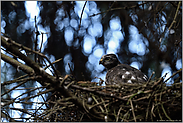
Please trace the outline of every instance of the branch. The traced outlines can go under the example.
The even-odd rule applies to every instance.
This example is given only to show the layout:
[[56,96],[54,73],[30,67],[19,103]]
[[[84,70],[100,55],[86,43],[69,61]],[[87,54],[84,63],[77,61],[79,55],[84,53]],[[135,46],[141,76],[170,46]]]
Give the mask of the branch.
[[1,56],[2,60],[3,60],[8,63],[15,67],[15,68],[19,67],[19,69],[20,69],[26,73],[30,75],[33,75],[35,72],[32,68],[19,62],[16,60],[2,53],[1,52]]
[[[83,111],[88,112],[85,109],[89,110],[89,105],[83,103],[82,100],[77,97],[70,92],[69,91],[69,90],[61,86],[60,85],[60,81],[54,77],[45,72],[43,68],[42,68],[36,63],[28,57],[20,52],[18,48],[13,45],[12,44],[10,40],[9,42],[9,39],[5,37],[1,36],[2,44],[3,47],[7,50],[15,54],[16,55],[22,60],[29,66],[34,70],[36,75],[38,75],[42,76],[42,79],[36,80],[38,81],[43,85],[45,85],[45,83],[50,83],[50,86],[46,88],[50,88],[50,87],[54,89],[53,91],[55,91],[59,92],[65,97],[71,97],[72,99],[71,101],[75,104]],[[104,120],[102,121],[106,121],[104,119],[105,116],[103,114],[99,114],[95,109],[91,109],[89,113],[89,115],[93,116],[101,121],[102,118]],[[108,120],[108,121],[112,121],[109,117]],[[45,81],[42,80],[44,79]]]
[[86,0],[82,10],[81,15],[79,27],[78,31],[79,29],[80,31],[82,17],[83,15],[84,9],[86,5],[87,1]]
[[179,2],[178,5],[176,12],[176,13],[172,22],[168,30],[170,30],[174,23],[176,23],[176,21],[175,21],[178,14],[179,9],[181,4],[181,2]]

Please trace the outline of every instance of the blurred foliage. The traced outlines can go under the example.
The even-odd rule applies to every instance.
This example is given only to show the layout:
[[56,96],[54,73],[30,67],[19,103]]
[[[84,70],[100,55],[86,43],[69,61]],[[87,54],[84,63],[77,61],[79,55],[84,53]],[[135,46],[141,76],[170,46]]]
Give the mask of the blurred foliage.
[[[88,1],[89,11],[96,5],[100,13],[87,13],[88,19],[87,17],[88,25],[81,24],[81,26],[79,30],[80,18],[75,11],[76,6],[76,2],[63,1],[65,2],[58,1],[48,2],[37,1],[40,9],[40,14],[37,20],[37,25],[41,25],[50,31],[41,33],[48,33],[49,37],[44,45],[45,50],[41,53],[51,56],[55,56],[55,60],[63,58],[69,54],[69,58],[71,59],[71,63],[70,63],[74,77],[78,80],[90,80],[107,70],[97,71],[95,68],[96,66],[88,61],[90,55],[92,55],[96,46],[100,45],[104,49],[104,53],[106,53],[108,48],[107,44],[109,40],[105,35],[110,29],[110,20],[117,17],[121,23],[121,31],[124,37],[124,41],[120,41],[120,48],[117,49],[117,53],[121,62],[129,65],[133,62],[139,62],[141,71],[150,76],[153,70],[155,73],[155,77],[160,78],[163,69],[161,64],[164,62],[170,65],[172,73],[177,72],[176,61],[182,58],[182,2],[174,1],[176,2],[124,2],[120,1],[110,2]],[[8,35],[13,40],[29,48],[34,49],[36,38],[35,27],[31,26],[30,18],[27,14],[25,9],[24,2],[9,2],[1,1],[1,25],[4,29],[4,33]],[[94,45],[90,54],[88,54],[83,51],[84,35],[90,35],[87,28],[97,22],[102,23],[102,35],[100,35],[93,37],[96,41],[95,47]],[[139,32],[140,38],[145,45],[145,55],[140,55],[130,52],[129,47],[131,36],[129,26],[135,26]],[[1,68],[1,83],[4,81],[12,80],[24,74],[8,64],[4,64]],[[65,67],[68,63],[64,63],[64,60],[62,60],[54,65],[60,72],[62,76],[63,76],[71,72],[65,72]],[[73,34],[73,38],[69,46],[64,36],[66,31],[67,30],[72,30]],[[34,87],[36,83],[32,82],[21,85],[24,87]],[[72,19],[77,20],[77,26],[74,28],[71,24]],[[6,88],[2,88],[1,92],[5,92]],[[181,81],[182,75],[180,71],[179,75]],[[30,54],[29,57],[34,59],[33,55]],[[34,92],[30,92],[27,96],[30,96]],[[91,68],[86,67],[87,62]],[[84,23],[84,18],[80,21]],[[3,20],[6,23],[2,23]],[[14,59],[18,59],[15,56]],[[94,76],[92,73],[94,71]]]
[[[96,22],[98,21],[102,23],[103,31],[103,35],[97,37],[93,37],[97,40],[96,46],[97,44],[103,45],[105,53],[108,47],[105,44],[104,38],[104,34],[109,28],[109,22],[112,18],[119,17],[121,24],[121,31],[124,36],[124,40],[120,42],[120,48],[118,48],[117,53],[120,59],[123,63],[129,64],[135,61],[139,62],[142,65],[141,70],[149,76],[148,70],[155,71],[157,77],[161,77],[161,72],[162,70],[160,66],[163,61],[169,64],[173,73],[177,70],[175,66],[178,59],[181,59],[182,55],[182,45],[181,41],[182,33],[182,14],[181,7],[179,8],[178,13],[175,17],[177,8],[178,2],[117,2],[96,2],[98,9],[102,12]],[[70,24],[70,20],[73,19],[77,20],[78,25],[80,20],[80,19],[75,11],[75,2],[63,1],[65,2],[43,2],[39,1],[38,5],[40,9],[40,20],[38,21],[38,25],[40,24],[44,27],[50,28],[50,32],[46,32],[50,34],[50,36],[47,41],[44,52],[49,55],[53,55],[55,59],[64,58],[65,55],[69,53],[71,56],[72,61],[75,75],[78,80],[89,80],[94,79],[90,76],[91,71],[86,68],[86,63],[90,54],[94,53],[88,54],[84,53],[83,48],[83,39],[86,34],[88,34],[88,28],[93,22],[95,15],[93,16],[88,14],[89,24],[87,27],[81,26],[80,31],[78,26],[74,29]],[[1,20],[4,20],[6,23],[5,29],[5,33],[9,35],[12,39],[28,47],[33,48],[35,38],[34,27],[27,28],[25,24],[24,26],[25,21],[29,18],[26,14],[24,2],[13,2],[15,5],[12,4],[12,2],[2,2],[2,13]],[[146,53],[141,56],[135,53],[130,53],[128,46],[129,45],[131,36],[129,32],[129,26],[134,25],[138,30],[140,35],[141,40],[146,44]],[[65,30],[72,28],[74,35],[73,39],[70,46],[68,46],[65,40],[64,36]],[[65,71],[64,60],[56,64],[57,69],[64,75]],[[88,2],[89,6],[89,9],[92,9],[92,5],[96,5],[92,2]],[[61,8],[63,13],[58,13]],[[57,29],[62,25],[63,25],[62,29]],[[81,35],[79,31],[85,32]],[[169,33],[174,30],[173,34]],[[63,21],[67,21],[67,26],[66,23]],[[56,17],[58,21],[56,23]],[[174,23],[174,17],[176,22]],[[174,26],[171,26],[172,22]],[[168,31],[169,27],[171,29]]]

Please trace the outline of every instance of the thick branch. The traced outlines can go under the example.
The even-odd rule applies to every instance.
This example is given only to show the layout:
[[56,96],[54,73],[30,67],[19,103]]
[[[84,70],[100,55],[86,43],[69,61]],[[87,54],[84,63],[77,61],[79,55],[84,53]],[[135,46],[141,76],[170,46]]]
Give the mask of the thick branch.
[[15,67],[16,69],[18,66],[19,69],[30,75],[33,75],[35,73],[33,69],[30,67],[21,63],[14,59],[2,53],[1,52],[1,56],[2,60],[3,60],[8,63]]
[[[59,85],[60,81],[54,77],[46,73],[43,68],[42,68],[36,63],[25,55],[20,52],[18,48],[15,47],[15,46],[8,42],[9,40],[8,38],[1,36],[2,44],[3,47],[7,50],[13,53],[19,57],[17,58],[20,58],[22,60],[29,66],[34,70],[37,75],[41,75],[44,79],[45,80],[51,84],[50,88],[51,87],[55,89],[55,91],[59,92],[65,97],[70,97],[72,98],[72,102],[78,106],[81,110],[85,111],[92,116],[93,116],[98,119],[101,120],[101,118],[104,122],[104,116],[103,114],[99,114],[96,110],[92,109],[93,110],[89,110],[89,105],[83,103],[83,101],[79,99],[74,95],[66,89],[64,87],[60,86]],[[42,83],[40,84],[45,84],[39,79],[38,81]],[[110,117],[109,119],[108,117],[108,121],[111,121]]]

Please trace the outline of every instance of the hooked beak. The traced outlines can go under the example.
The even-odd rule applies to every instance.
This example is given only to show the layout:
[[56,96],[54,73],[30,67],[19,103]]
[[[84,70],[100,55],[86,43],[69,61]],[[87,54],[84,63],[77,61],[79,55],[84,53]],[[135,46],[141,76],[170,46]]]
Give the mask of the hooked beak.
[[103,59],[100,59],[99,63],[100,64],[98,65],[103,64]]

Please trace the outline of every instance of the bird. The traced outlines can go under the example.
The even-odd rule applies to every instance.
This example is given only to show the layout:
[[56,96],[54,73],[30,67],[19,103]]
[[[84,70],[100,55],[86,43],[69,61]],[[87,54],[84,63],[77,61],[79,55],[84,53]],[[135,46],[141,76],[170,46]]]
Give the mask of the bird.
[[142,84],[148,81],[148,77],[143,73],[139,70],[133,67],[126,64],[123,64],[120,62],[115,54],[107,54],[102,56],[99,62],[99,66],[101,63],[107,70],[106,78],[105,81],[106,85],[113,85],[126,83],[141,84]]

